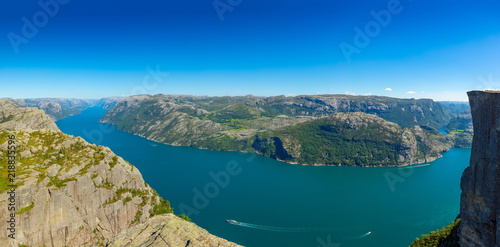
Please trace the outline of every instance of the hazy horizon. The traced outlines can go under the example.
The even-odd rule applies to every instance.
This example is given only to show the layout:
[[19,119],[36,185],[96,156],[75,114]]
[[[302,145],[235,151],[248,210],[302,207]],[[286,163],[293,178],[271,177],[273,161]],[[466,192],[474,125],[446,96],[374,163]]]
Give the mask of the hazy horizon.
[[[282,96],[288,97],[307,96],[322,96],[337,95],[354,96],[369,97],[367,96],[380,97],[385,97],[401,99],[412,99],[412,97],[395,97],[380,95],[363,95],[341,94],[309,94],[287,95],[267,95],[267,96],[247,94],[248,95],[205,95],[183,94],[169,94],[160,93],[156,94],[141,94],[125,96],[109,96],[97,98],[60,97],[33,97],[25,98],[3,97],[17,100],[28,99],[71,99],[94,100],[98,100],[106,98],[122,98],[138,96],[145,95],[150,96],[161,95],[159,94],[165,95],[184,96],[207,97],[243,97],[250,96],[262,98]],[[461,101],[459,100],[436,100],[429,98],[413,98],[418,100],[421,99],[430,99],[436,102],[453,102],[468,103],[468,100]]]

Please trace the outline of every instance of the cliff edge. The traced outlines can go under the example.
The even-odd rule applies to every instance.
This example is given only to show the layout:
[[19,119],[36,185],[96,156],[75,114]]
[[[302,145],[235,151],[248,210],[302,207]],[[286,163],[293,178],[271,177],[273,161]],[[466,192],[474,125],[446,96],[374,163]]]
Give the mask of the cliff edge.
[[464,171],[461,182],[461,187],[462,191],[461,198],[460,213],[462,220],[459,229],[459,242],[460,246],[500,246],[500,132],[500,91],[472,91],[468,93],[471,108],[474,133],[470,166]]
[[0,247],[45,246],[49,247],[72,246],[153,246],[239,246],[212,235],[197,225],[174,215],[169,202],[160,197],[158,193],[147,184],[137,168],[112,152],[109,148],[88,143],[83,138],[63,134],[51,119],[41,110],[34,108],[22,108],[7,100],[0,100],[0,214],[3,218],[0,222],[0,228],[5,230],[0,236]]

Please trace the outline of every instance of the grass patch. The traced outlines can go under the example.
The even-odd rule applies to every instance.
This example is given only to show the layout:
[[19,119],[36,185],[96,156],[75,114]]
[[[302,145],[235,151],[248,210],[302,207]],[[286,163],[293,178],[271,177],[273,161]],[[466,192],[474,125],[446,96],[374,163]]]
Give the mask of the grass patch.
[[129,196],[125,198],[123,202],[124,205],[129,202],[132,201],[132,198]]
[[98,188],[101,188],[112,189],[114,185],[114,184],[110,182],[106,179],[102,184],[103,185],[97,185],[94,187]]
[[60,180],[60,179],[56,177],[52,177],[51,179],[50,177],[50,181],[47,185],[47,187],[53,185],[58,188],[60,188],[66,186],[66,183],[70,181],[77,181],[77,179],[72,177],[73,178],[67,178],[63,180]]
[[112,168],[117,164],[118,158],[119,157],[115,156],[112,158],[112,160],[109,164],[110,167]]
[[32,201],[31,205],[21,209],[18,211],[14,213],[19,215],[31,210],[34,206],[34,204]]

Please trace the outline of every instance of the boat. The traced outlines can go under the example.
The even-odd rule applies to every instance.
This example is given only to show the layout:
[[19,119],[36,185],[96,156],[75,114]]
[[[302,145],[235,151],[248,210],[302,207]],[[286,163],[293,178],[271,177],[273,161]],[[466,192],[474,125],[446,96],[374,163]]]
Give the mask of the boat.
[[226,220],[227,223],[235,225],[239,225],[240,223],[240,222],[233,220]]

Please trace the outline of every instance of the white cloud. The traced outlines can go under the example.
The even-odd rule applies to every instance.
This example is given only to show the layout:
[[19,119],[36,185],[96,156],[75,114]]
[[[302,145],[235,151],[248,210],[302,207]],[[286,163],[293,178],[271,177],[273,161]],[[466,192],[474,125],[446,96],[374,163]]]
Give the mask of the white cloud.
[[288,96],[295,96],[296,94],[289,93],[289,94],[286,95]]
[[385,91],[392,91],[392,89],[390,88],[386,88]]
[[407,92],[407,94],[416,94],[416,92],[414,91],[411,91]]
[[351,95],[355,95],[355,93],[347,91],[346,90],[344,94]]
[[372,93],[366,93],[362,95],[368,96],[372,95]]
[[319,90],[318,92],[317,90],[316,94],[320,94]]

